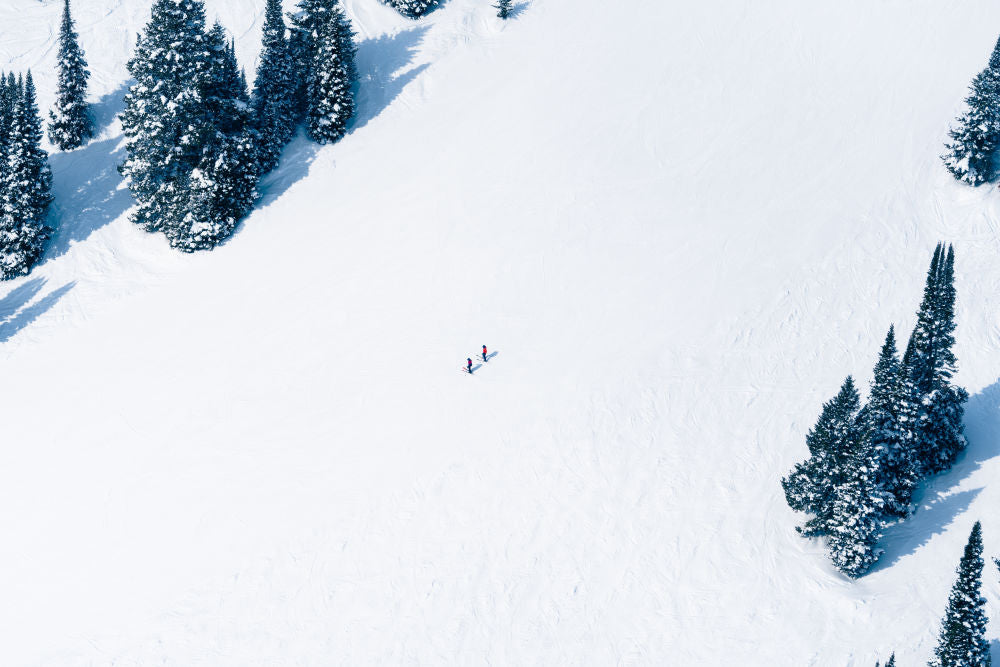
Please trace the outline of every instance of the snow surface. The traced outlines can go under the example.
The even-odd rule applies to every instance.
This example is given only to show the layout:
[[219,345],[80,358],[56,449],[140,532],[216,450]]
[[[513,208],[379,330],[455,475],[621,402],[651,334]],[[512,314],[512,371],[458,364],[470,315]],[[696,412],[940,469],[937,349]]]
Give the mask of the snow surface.
[[[356,665],[373,664],[870,665],[895,650],[901,667],[929,659],[962,548],[974,519],[983,520],[987,557],[1000,554],[1000,414],[998,290],[1000,200],[992,188],[970,189],[954,182],[938,162],[945,132],[1000,31],[1000,5],[984,0],[661,1],[528,0],[505,25],[484,0],[449,0],[420,22],[407,21],[376,0],[345,0],[359,34],[360,111],[349,137],[329,148],[296,139],[263,187],[264,199],[230,242],[213,252],[184,257],[126,221],[131,200],[114,167],[123,157],[118,122],[130,48],[148,17],[150,0],[76,0],[75,12],[91,68],[100,136],[83,149],[52,155],[59,230],[44,265],[0,289],[2,456],[0,460],[0,663],[12,665]],[[942,239],[957,249],[959,381],[969,389],[967,457],[925,489],[917,516],[886,533],[882,564],[858,582],[833,571],[821,543],[797,537],[778,479],[806,455],[804,435],[848,372],[865,385],[890,322],[909,333],[933,246]],[[52,101],[59,0],[0,2],[0,68],[34,69],[43,107]],[[239,56],[253,75],[264,0],[208,0],[209,9],[236,35]],[[990,563],[984,576],[994,643],[1000,635],[1000,576]],[[484,343],[499,354],[469,378],[459,368]]]

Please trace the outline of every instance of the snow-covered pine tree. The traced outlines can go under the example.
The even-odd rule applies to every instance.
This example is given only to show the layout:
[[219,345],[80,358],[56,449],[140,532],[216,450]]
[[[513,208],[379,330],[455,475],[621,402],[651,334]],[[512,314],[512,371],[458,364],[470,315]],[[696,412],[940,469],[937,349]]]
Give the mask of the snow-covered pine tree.
[[190,175],[188,199],[180,226],[183,232],[176,246],[189,251],[212,248],[230,235],[253,205],[259,174],[257,157],[259,135],[250,122],[250,111],[234,50],[227,42],[225,31],[217,22],[206,36],[207,57],[205,75],[200,94],[205,103],[214,132],[208,135],[202,149],[202,159]]
[[932,667],[989,667],[991,663],[990,648],[985,636],[987,617],[984,609],[986,601],[981,594],[981,578],[983,566],[982,552],[983,548],[981,526],[978,520],[973,527],[957,571],[958,577],[951,591],[945,616],[942,622],[938,645],[935,649],[935,659],[928,664]]
[[55,107],[50,111],[49,139],[62,150],[69,150],[79,147],[94,134],[93,122],[86,99],[88,82],[90,74],[78,38],[71,15],[69,0],[65,1],[59,39],[59,49],[57,57],[58,77],[58,85]]
[[[308,133],[311,138],[319,143],[332,143],[345,136],[347,123],[354,113],[354,101],[351,77],[354,57],[353,37],[347,17],[339,6],[335,6],[328,20],[320,27],[317,35],[313,64],[308,83],[308,108],[306,118]],[[344,48],[349,41],[350,48]]]
[[509,17],[513,11],[512,0],[498,0],[497,4],[493,7],[497,9],[497,17],[505,20]]
[[289,42],[289,51],[293,65],[295,89],[293,95],[293,103],[296,123],[305,118],[309,106],[308,93],[311,74],[315,58],[316,45],[320,31],[329,19],[338,0],[299,0],[296,11],[289,14],[290,25]]
[[438,0],[384,0],[388,5],[394,8],[401,14],[409,18],[419,18],[431,10],[438,4]]
[[993,74],[987,69],[979,73],[971,83],[969,96],[965,99],[966,108],[949,131],[950,141],[945,144],[946,153],[941,157],[946,167],[958,180],[974,186],[994,180],[996,176],[996,154],[1000,141],[1000,122],[997,117],[998,111],[997,88]]
[[0,186],[2,186],[11,135],[14,109],[16,101],[16,90],[13,80],[9,78],[7,74],[0,72]]
[[792,472],[781,481],[789,506],[794,510],[804,512],[812,515],[802,527],[797,528],[804,536],[816,536],[829,534],[832,524],[837,487],[847,481],[845,466],[850,453],[855,449],[853,444],[858,438],[856,419],[860,400],[852,378],[848,376],[836,397],[826,403],[816,424],[806,437],[806,443],[810,453],[809,459],[796,465]]
[[967,392],[951,383],[956,367],[956,358],[953,351],[955,325],[954,248],[938,243],[929,269],[923,297],[917,316],[917,324],[911,337],[912,350],[908,350],[907,363],[911,379],[920,397],[920,409],[916,457],[918,472],[923,475],[934,474],[948,469],[965,446],[962,422]]
[[829,536],[829,548],[831,560],[840,571],[853,578],[861,576],[877,561],[882,551],[876,548],[883,524],[884,502],[883,494],[878,485],[878,458],[868,438],[856,437],[846,442],[851,449],[843,464],[843,481],[835,486],[833,493],[834,500],[826,531]]
[[[893,652],[890,656],[889,660],[885,663],[885,667],[896,667],[895,657]],[[877,661],[875,667],[880,667],[880,662]]]
[[295,93],[296,105],[300,118],[305,117],[307,129],[312,138],[323,143],[339,140],[346,130],[346,123],[354,113],[354,86],[358,78],[355,59],[356,51],[353,31],[348,18],[337,0],[300,0],[298,12],[291,16],[292,26],[290,46],[300,87]]
[[52,178],[46,152],[40,147],[44,135],[36,101],[35,88],[30,70],[18,90],[19,95],[14,108],[2,185],[2,209],[0,213],[0,277],[5,279],[26,274],[40,257],[51,232],[46,221],[48,208],[52,200],[51,191]]
[[886,515],[906,517],[910,510],[912,494],[917,482],[914,458],[914,447],[916,442],[917,398],[912,383],[898,357],[894,329],[890,327],[875,368],[869,400],[865,410],[866,432],[877,459],[878,469],[878,484],[884,495]]
[[202,94],[207,74],[207,59],[203,0],[155,0],[145,32],[140,38],[128,67],[135,82],[125,97],[125,109],[121,116],[126,142],[127,157],[121,169],[137,202],[132,220],[149,232],[164,231],[172,246],[184,248],[184,221],[190,189],[190,175],[202,160],[203,148],[214,132]]
[[280,0],[267,0],[265,8],[265,20],[263,28],[263,43],[256,75],[252,100],[256,128],[260,135],[259,159],[261,172],[267,173],[277,165],[281,151],[293,135],[296,115],[295,104],[296,85],[293,75],[293,67]]

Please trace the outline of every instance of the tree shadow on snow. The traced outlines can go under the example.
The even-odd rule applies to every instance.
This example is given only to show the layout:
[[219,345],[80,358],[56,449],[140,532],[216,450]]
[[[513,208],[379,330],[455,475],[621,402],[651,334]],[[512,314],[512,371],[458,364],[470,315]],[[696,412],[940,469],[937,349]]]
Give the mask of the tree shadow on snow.
[[519,2],[511,7],[507,20],[519,18],[522,14],[526,12],[529,6],[529,2]]
[[[385,109],[417,75],[426,68],[426,64],[409,69],[413,56],[429,27],[419,26],[412,29],[363,41],[358,44],[357,63],[360,79],[356,97],[357,103],[356,112],[348,127],[350,133],[362,128]],[[260,197],[253,210],[274,202],[296,183],[306,177],[321,148],[300,131],[283,150],[279,163],[276,168],[262,178],[258,187]],[[238,227],[230,239],[240,232]]]
[[[318,153],[320,146],[309,139],[300,131],[283,150],[278,165],[269,173],[262,178],[258,186],[260,196],[251,213],[258,208],[273,202],[283,194],[295,183],[308,175],[310,168]],[[240,231],[238,227],[233,236]]]
[[70,282],[50,292],[38,300],[31,302],[42,289],[46,282],[44,278],[34,278],[16,287],[0,300],[0,343],[7,341],[51,308],[60,299],[75,286],[75,282]]
[[114,122],[119,114],[124,110],[124,98],[133,82],[129,80],[122,83],[116,90],[101,97],[98,101],[91,104],[90,111],[92,120],[94,121],[95,129],[98,134]]
[[357,63],[360,81],[357,96],[357,111],[350,127],[351,132],[361,128],[378,115],[395,100],[406,86],[428,67],[427,63],[412,67],[412,60],[429,27],[419,26],[412,29],[363,41],[358,44]]
[[967,448],[948,472],[934,477],[921,485],[915,497],[917,510],[913,516],[888,528],[880,545],[886,550],[884,555],[873,571],[888,567],[904,556],[912,554],[951,524],[957,516],[965,512],[982,489],[952,492],[988,461],[1000,455],[1000,380],[974,395],[967,401],[964,422]]
[[122,137],[116,136],[111,138],[95,141],[74,151],[55,153],[49,158],[53,173],[53,193],[55,198],[52,210],[55,232],[47,250],[46,258],[51,259],[65,254],[74,242],[85,240],[94,232],[121,216],[134,202],[117,169],[119,163],[124,160],[125,152]]

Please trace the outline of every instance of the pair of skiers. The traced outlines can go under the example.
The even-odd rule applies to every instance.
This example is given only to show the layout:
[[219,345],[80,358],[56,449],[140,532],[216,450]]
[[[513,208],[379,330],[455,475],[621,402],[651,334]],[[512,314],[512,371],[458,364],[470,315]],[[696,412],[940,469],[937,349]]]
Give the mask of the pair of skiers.
[[[483,344],[482,351],[482,358],[485,363],[488,357],[487,346]],[[472,371],[472,365],[473,363],[471,358],[467,358],[467,370],[471,375]]]

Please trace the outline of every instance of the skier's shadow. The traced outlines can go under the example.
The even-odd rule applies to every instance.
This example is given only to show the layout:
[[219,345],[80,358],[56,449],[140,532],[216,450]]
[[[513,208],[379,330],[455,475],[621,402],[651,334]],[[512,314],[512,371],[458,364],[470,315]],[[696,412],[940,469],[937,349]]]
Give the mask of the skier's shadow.
[[492,359],[496,356],[498,355],[498,351],[495,351],[491,353],[488,353],[484,361],[488,361]]
[[473,366],[468,372],[471,374],[473,374],[482,367],[481,363]]

